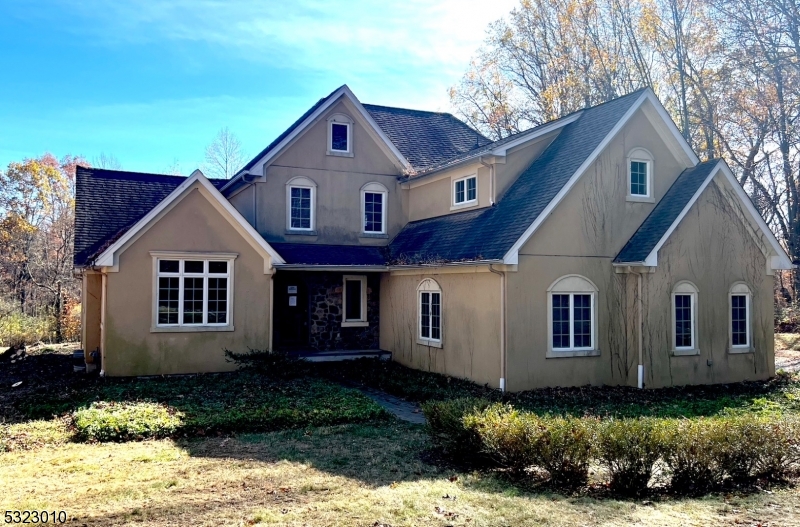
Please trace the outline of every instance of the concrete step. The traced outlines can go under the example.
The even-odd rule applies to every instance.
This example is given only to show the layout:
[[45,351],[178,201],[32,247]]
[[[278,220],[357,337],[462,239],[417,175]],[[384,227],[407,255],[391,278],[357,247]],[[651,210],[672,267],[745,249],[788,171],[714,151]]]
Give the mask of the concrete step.
[[391,352],[382,350],[345,350],[323,351],[311,351],[298,351],[289,353],[290,356],[297,357],[312,362],[328,362],[349,360],[353,360],[361,358],[376,358],[382,360],[391,360]]

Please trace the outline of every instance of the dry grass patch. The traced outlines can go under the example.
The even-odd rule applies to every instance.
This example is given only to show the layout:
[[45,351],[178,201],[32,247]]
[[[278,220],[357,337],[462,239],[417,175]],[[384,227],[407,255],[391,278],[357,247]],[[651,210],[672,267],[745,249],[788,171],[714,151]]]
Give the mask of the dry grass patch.
[[492,476],[456,472],[423,461],[429,444],[422,428],[400,424],[376,426],[352,425],[180,442],[168,440],[117,444],[72,444],[0,454],[0,484],[4,490],[0,503],[2,509],[63,509],[81,525],[253,525],[386,525],[397,526],[492,525],[730,525],[734,523],[772,525],[800,525],[800,494],[795,488],[748,496],[712,496],[699,500],[659,501],[654,504],[543,494],[529,494]]
[[800,334],[796,333],[775,333],[775,350],[787,350],[800,351]]

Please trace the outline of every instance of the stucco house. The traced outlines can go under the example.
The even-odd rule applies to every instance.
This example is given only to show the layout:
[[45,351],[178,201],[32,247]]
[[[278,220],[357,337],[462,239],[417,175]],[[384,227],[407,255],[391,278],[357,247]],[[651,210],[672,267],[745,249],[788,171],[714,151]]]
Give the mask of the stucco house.
[[88,357],[96,349],[105,375],[121,376],[223,371],[235,367],[224,360],[223,350],[267,349],[293,351],[311,357],[383,355],[411,367],[466,378],[506,390],[593,384],[662,386],[762,379],[773,375],[773,272],[793,265],[723,160],[700,162],[651,90],[645,89],[494,142],[449,114],[362,104],[345,85],[314,105],[229,180],[209,180],[196,170],[189,178],[84,168],[77,169],[75,264],[83,279],[83,345]]

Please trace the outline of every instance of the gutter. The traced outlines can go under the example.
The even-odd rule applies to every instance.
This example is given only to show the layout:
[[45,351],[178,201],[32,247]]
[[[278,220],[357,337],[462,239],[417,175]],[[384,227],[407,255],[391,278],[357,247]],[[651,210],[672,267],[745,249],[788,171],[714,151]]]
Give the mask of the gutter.
[[440,263],[405,265],[327,265],[305,264],[272,264],[276,270],[294,270],[317,271],[354,271],[385,272],[405,270],[425,270],[434,268],[502,265],[504,261],[497,259],[486,260]]
[[506,272],[494,270],[491,263],[488,270],[500,277],[500,291],[501,295],[500,316],[500,373],[499,386],[502,393],[506,392],[506,380],[507,376],[506,367],[506,313],[507,281]]

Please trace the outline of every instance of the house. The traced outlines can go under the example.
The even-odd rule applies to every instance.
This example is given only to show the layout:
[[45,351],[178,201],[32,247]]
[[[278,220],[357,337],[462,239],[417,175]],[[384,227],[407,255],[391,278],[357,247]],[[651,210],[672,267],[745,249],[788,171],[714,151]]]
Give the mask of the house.
[[288,350],[307,354],[386,352],[398,363],[515,391],[540,387],[599,384],[653,387],[763,379],[773,375],[773,272],[793,265],[723,160],[700,162],[649,88],[493,142],[449,114],[362,104],[345,85],[314,105],[228,181],[210,180],[197,170],[189,178],[84,168],[77,171],[75,263],[83,278],[83,349],[99,351],[103,373],[112,377],[230,370],[222,350]]

